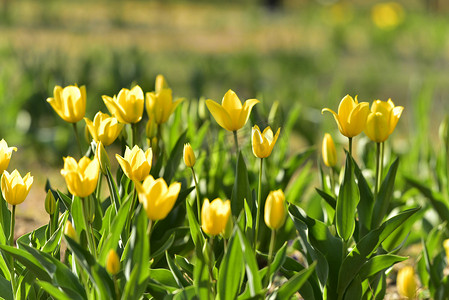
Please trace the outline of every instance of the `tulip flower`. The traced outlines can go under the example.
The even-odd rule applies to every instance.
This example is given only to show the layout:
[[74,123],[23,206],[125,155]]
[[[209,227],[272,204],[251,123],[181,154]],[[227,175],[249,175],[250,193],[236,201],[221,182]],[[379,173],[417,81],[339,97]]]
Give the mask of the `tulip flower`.
[[145,178],[144,183],[136,182],[136,188],[138,195],[139,202],[143,205],[149,219],[153,221],[164,219],[172,209],[176,201],[182,185],[178,182],[175,182],[168,186],[163,178],[155,179],[150,175]]
[[93,193],[97,185],[99,174],[99,163],[97,159],[90,160],[88,157],[82,157],[78,162],[72,157],[69,156],[64,158],[64,167],[61,171],[61,175],[65,178],[66,184],[70,193],[76,196],[83,198],[88,196]]
[[80,87],[71,85],[64,88],[59,86],[55,86],[54,91],[54,97],[47,98],[47,101],[61,118],[65,121],[71,123],[75,123],[79,121],[84,118],[86,107],[86,90],[84,85]]
[[223,233],[226,227],[231,211],[230,202],[231,201],[227,200],[223,202],[220,198],[216,198],[210,203],[208,199],[204,200],[202,208],[201,213],[202,228],[205,233],[214,236]]
[[136,145],[130,150],[128,146],[126,146],[124,157],[117,154],[116,155],[117,160],[126,176],[133,181],[142,181],[149,175],[152,165],[152,156],[153,158],[152,148],[148,148],[145,152]]
[[322,144],[322,154],[323,160],[325,165],[329,167],[334,167],[337,163],[337,154],[334,142],[330,134],[326,133],[325,133]]
[[24,201],[28,194],[33,183],[33,177],[28,173],[22,178],[19,172],[15,169],[11,174],[5,170],[1,178],[1,188],[3,197],[6,202],[14,206],[20,204]]
[[109,250],[106,260],[106,269],[108,273],[112,275],[116,275],[120,270],[120,260],[118,256],[116,251],[114,249],[110,249],[112,250]]
[[193,168],[196,162],[196,158],[192,148],[190,144],[188,143],[184,145],[183,153],[183,157],[185,165],[190,168]]
[[79,239],[77,234],[74,228],[73,227],[71,222],[67,220],[67,221],[65,225],[64,234],[69,237],[73,240],[77,242],[79,242]]
[[444,250],[445,248],[446,257],[449,263],[449,239],[445,239],[447,240],[444,240],[443,244]]
[[279,127],[276,133],[273,138],[273,132],[270,127],[271,126],[266,127],[262,133],[257,125],[252,128],[252,149],[255,156],[259,158],[264,158],[269,157],[271,153],[276,142],[280,132],[280,128]]
[[406,266],[399,270],[396,281],[397,288],[400,295],[406,297],[410,299],[414,298],[416,294],[417,286],[415,278],[415,274],[414,270],[412,266]]
[[357,103],[357,95],[354,100],[351,96],[347,95],[341,100],[338,109],[338,114],[332,110],[328,108],[323,108],[322,113],[328,111],[332,113],[334,117],[340,131],[345,137],[351,138],[358,135],[365,129],[365,125],[366,121],[369,111],[369,104],[366,102]]
[[110,113],[122,123],[128,124],[132,124],[137,123],[141,120],[143,112],[144,104],[144,95],[142,89],[137,85],[130,90],[125,88],[121,89],[118,95],[112,98],[103,94],[102,98]]
[[212,100],[206,100],[206,104],[210,112],[218,124],[225,129],[229,131],[236,131],[244,126],[247,122],[252,109],[254,105],[260,102],[256,99],[252,99],[246,100],[243,106],[240,100],[237,96],[234,91],[230,90],[224,95],[221,105]]
[[287,212],[285,205],[285,198],[284,194],[282,190],[277,190],[275,191],[271,191],[268,196],[265,203],[264,218],[266,225],[271,229],[275,230],[280,228],[284,224]]
[[102,142],[104,146],[108,146],[114,142],[120,133],[124,125],[119,123],[115,117],[111,117],[107,114],[99,112],[95,116],[93,122],[87,118],[84,118],[88,129],[92,137],[97,143]]
[[377,143],[383,142],[391,135],[395,128],[404,108],[401,106],[395,106],[392,100],[390,99],[387,101],[375,100],[371,106],[371,110],[368,116],[366,121],[365,134],[373,141]]
[[7,169],[12,155],[12,151],[17,151],[17,148],[15,147],[8,147],[7,143],[3,138],[0,142],[0,171],[2,175],[3,173],[3,171]]
[[147,113],[150,119],[153,118],[156,124],[161,124],[165,123],[181,101],[183,99],[179,99],[173,102],[172,90],[169,88],[167,83],[162,75],[158,75],[156,79],[156,88],[155,92],[146,93],[146,105]]

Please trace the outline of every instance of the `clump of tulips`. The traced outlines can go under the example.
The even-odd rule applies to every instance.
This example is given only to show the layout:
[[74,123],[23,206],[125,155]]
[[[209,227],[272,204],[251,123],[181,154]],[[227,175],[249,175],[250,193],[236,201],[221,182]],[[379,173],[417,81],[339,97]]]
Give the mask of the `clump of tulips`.
[[[303,183],[295,174],[311,151],[300,153],[285,163],[287,147],[280,142],[281,127],[261,126],[264,122],[257,120],[249,135],[241,134],[260,100],[250,99],[242,103],[234,91],[230,90],[224,95],[221,105],[210,99],[196,105],[206,106],[222,130],[198,113],[194,119],[182,107],[189,104],[181,98],[174,99],[172,90],[163,76],[157,75],[154,91],[145,93],[138,85],[120,90],[117,95],[101,97],[109,113],[97,112],[92,120],[86,117],[86,86],[55,87],[53,97],[46,99],[58,115],[73,127],[78,149],[77,154],[69,153],[61,161],[65,186],[57,190],[48,183],[45,205],[50,223],[14,240],[15,207],[25,200],[34,179],[29,173],[22,178],[18,171],[6,172],[14,147],[9,147],[3,139],[0,143],[0,156],[2,200],[0,246],[1,281],[7,299],[45,296],[61,299],[135,299],[148,298],[223,299],[272,298],[287,299],[299,292],[306,299],[348,299],[362,298],[373,290],[381,298],[385,279],[385,269],[406,258],[393,254],[391,246],[381,244],[415,212],[417,208],[402,211],[392,216],[388,212],[397,165],[393,163],[387,176],[382,176],[384,143],[392,133],[404,108],[395,106],[392,101],[375,101],[372,106],[346,95],[342,100],[337,113],[331,110],[341,133],[350,139],[341,183],[338,179],[339,168],[336,148],[331,136],[325,135],[322,149],[324,164],[333,170],[318,192],[327,206],[324,219],[314,219],[301,209],[295,191],[301,190]],[[373,191],[353,157],[352,139],[363,131],[377,146],[376,176]],[[78,135],[78,122],[84,119],[88,140],[84,142]],[[209,131],[215,131],[216,143],[224,148],[217,148],[205,139]],[[398,284],[409,296],[414,287],[405,283]],[[408,284],[410,275],[401,272],[397,277]],[[110,156],[114,150],[117,164],[111,163]],[[300,262],[291,253],[302,253]],[[290,134],[288,126],[281,134]],[[60,244],[65,244],[67,249],[64,253]],[[233,138],[234,146],[226,141]]]

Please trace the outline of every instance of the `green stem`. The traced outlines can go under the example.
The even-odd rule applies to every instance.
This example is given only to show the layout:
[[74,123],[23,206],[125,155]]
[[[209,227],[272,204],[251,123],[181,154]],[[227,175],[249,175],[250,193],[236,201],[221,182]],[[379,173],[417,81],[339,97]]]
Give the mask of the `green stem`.
[[236,147],[236,152],[238,156],[239,150],[239,144],[238,142],[237,131],[235,131],[237,130],[233,131],[235,145]]
[[137,145],[137,123],[131,123],[132,135],[132,147],[134,147],[134,145]]
[[[14,237],[15,219],[15,215],[16,205],[12,205],[12,210],[10,226],[10,232],[9,243],[11,247],[14,247]],[[10,272],[11,278],[11,284],[13,293],[13,297],[15,300],[16,285],[15,272],[15,268],[14,263],[15,265],[15,260],[13,256],[12,255],[10,260],[11,264],[11,268]]]
[[151,259],[151,235],[153,224],[153,222],[150,218],[149,220],[147,230],[148,239],[149,243],[148,253],[149,253]]
[[100,199],[101,190],[102,184],[102,176],[103,174],[100,169],[99,175],[99,179],[98,179],[96,191],[95,196],[97,200],[101,202]]
[[115,274],[113,277],[115,291],[116,297],[117,300],[121,299],[121,297],[117,282],[117,277]]
[[198,221],[201,227],[201,202],[200,197],[199,188],[195,172],[193,167],[191,167],[192,175],[194,180],[196,192],[197,203],[197,207]]
[[349,153],[352,158],[352,143],[353,145],[352,140],[354,138],[351,137],[347,139],[349,139]]
[[86,203],[87,199],[83,197],[82,199],[83,211],[83,216],[87,239],[89,248],[90,248],[91,253],[94,257],[96,259],[97,257],[95,245],[93,239],[93,232],[90,230],[88,229],[91,229],[90,224],[88,220],[89,211],[88,210],[88,204]]
[[380,160],[380,171],[379,184],[379,188],[382,181],[383,175],[384,159],[385,142],[383,142],[381,143]]
[[259,178],[258,195],[257,205],[256,224],[255,234],[254,241],[254,250],[257,250],[257,245],[259,229],[260,218],[261,204],[261,200],[262,182],[262,178],[263,162],[263,158],[260,158]]
[[75,136],[77,143],[80,156],[81,158],[83,155],[82,150],[81,143],[78,133],[77,127],[77,123],[72,123],[74,132],[75,134]]
[[128,215],[126,228],[126,232],[129,234],[130,233],[131,221],[135,206],[136,206],[137,196],[137,192],[135,187],[135,183],[134,182],[134,187],[133,191],[132,202]]
[[213,274],[213,244],[214,238],[213,236],[208,240],[210,241],[209,254],[209,264],[208,262],[209,268],[210,279],[209,282],[210,283],[209,290],[209,299],[213,299],[215,298],[213,288],[214,277]]
[[116,198],[116,194],[114,190],[114,187],[112,175],[110,172],[109,168],[107,168],[107,175],[106,175],[108,187],[112,204],[114,208],[116,213],[118,213],[119,200]]
[[381,165],[381,143],[376,143],[376,175],[375,179],[374,198],[374,203],[376,202],[377,196],[379,191],[381,179],[381,175],[380,171]]
[[267,269],[267,273],[265,279],[265,285],[268,289],[268,287],[270,283],[270,274],[271,264],[273,259],[273,255],[275,243],[275,240],[276,230],[272,229],[271,232],[271,236],[269,249],[268,258]]
[[330,176],[330,181],[332,194],[335,195],[335,179],[337,172],[335,171],[335,167],[331,167]]

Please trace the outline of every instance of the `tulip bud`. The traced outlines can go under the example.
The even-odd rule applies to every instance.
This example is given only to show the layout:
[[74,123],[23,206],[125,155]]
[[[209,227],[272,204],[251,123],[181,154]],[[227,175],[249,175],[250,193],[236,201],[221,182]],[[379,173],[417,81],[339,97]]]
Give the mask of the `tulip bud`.
[[227,224],[231,211],[230,202],[229,200],[223,201],[219,198],[216,198],[210,203],[208,199],[204,200],[201,212],[201,216],[202,228],[205,233],[214,236],[223,233]]
[[446,256],[446,257],[449,263],[449,239],[447,239],[443,242],[443,246],[445,250]]
[[12,151],[17,151],[17,148],[15,147],[8,147],[7,143],[3,138],[0,142],[0,174],[2,174],[4,170],[6,170],[7,169],[12,155]]
[[110,161],[107,153],[104,147],[102,142],[99,142],[97,145],[96,151],[96,155],[100,165],[100,169],[104,175],[107,175],[107,170],[110,169]]
[[286,216],[285,197],[283,191],[279,189],[280,190],[272,191],[270,192],[266,200],[264,212],[264,218],[266,225],[270,228],[274,230],[278,229],[284,224]]
[[112,275],[116,275],[120,270],[120,260],[115,250],[114,249],[110,249],[112,250],[109,250],[106,260],[106,269],[108,273]]
[[332,138],[330,134],[326,133],[325,134],[323,139],[322,148],[322,154],[323,160],[326,166],[330,167],[334,167],[336,165],[337,161],[337,155],[335,145]]
[[65,226],[64,233],[65,235],[78,242],[79,242],[78,236],[70,221],[67,221]]
[[196,160],[196,158],[192,148],[190,144],[188,143],[186,144],[184,144],[183,155],[184,161],[187,167],[192,168],[194,167]]
[[51,190],[49,188],[45,201],[45,208],[46,212],[50,215],[52,215],[55,213],[56,207],[56,201],[54,196]]
[[397,281],[396,279],[397,285],[398,293],[402,296],[412,299],[415,297],[416,293],[417,285],[416,283],[414,270],[412,266],[407,266],[401,269],[400,269],[397,276]]

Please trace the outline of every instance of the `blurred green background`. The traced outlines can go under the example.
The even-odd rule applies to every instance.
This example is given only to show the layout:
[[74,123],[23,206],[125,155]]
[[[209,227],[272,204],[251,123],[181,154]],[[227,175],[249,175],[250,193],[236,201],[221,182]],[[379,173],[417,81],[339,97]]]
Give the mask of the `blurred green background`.
[[[268,107],[277,99],[286,113],[293,104],[303,106],[295,129],[302,146],[320,142],[322,130],[337,130],[331,115],[321,116],[321,108],[328,107],[336,110],[340,99],[348,93],[363,101],[392,98],[396,105],[406,106],[398,130],[404,136],[414,135],[418,129],[436,136],[438,125],[448,108],[449,80],[449,4],[442,0],[406,0],[394,2],[366,1],[247,0],[237,1],[134,1],[2,0],[0,27],[0,137],[20,148],[22,165],[37,162],[60,167],[62,155],[67,155],[73,142],[71,128],[60,119],[45,100],[52,95],[54,85],[87,85],[88,109],[86,116],[92,118],[97,110],[107,111],[100,95],[115,95],[122,88],[138,84],[146,91],[153,91],[155,76],[160,73],[166,77],[176,95],[195,102],[202,96],[220,101],[227,89],[234,89],[242,100],[257,97]],[[423,114],[432,116],[421,121],[417,120]]]

